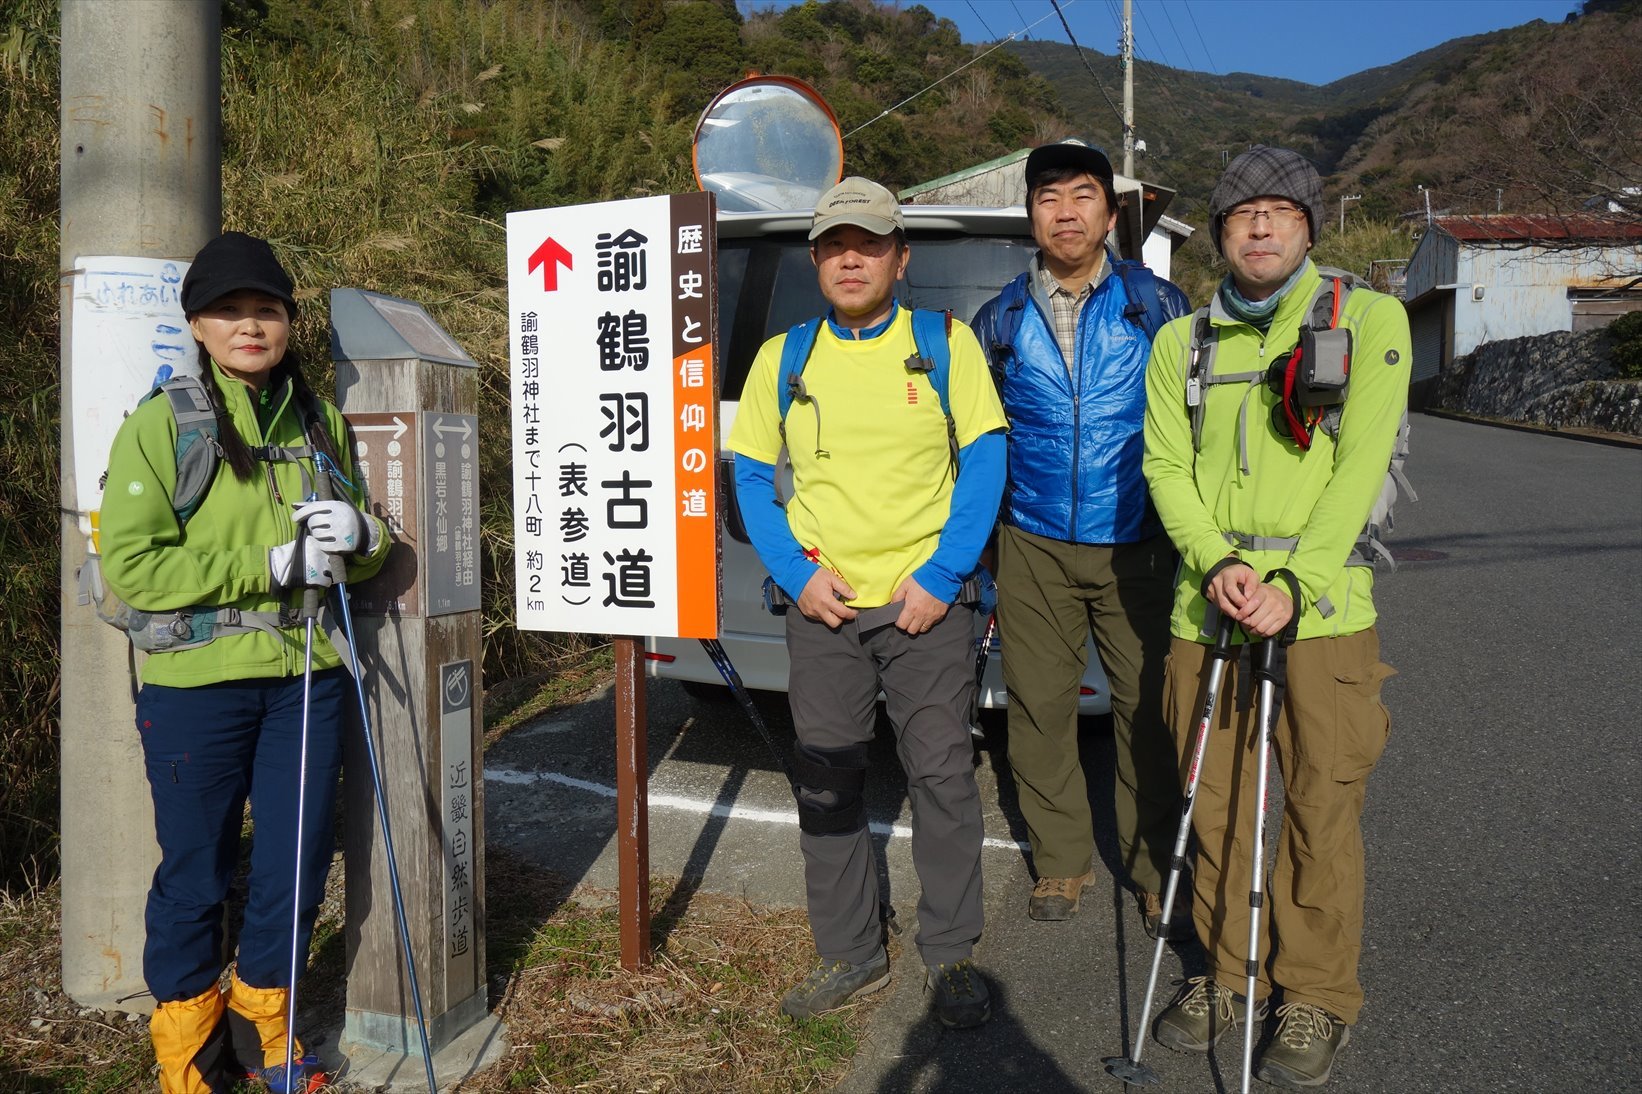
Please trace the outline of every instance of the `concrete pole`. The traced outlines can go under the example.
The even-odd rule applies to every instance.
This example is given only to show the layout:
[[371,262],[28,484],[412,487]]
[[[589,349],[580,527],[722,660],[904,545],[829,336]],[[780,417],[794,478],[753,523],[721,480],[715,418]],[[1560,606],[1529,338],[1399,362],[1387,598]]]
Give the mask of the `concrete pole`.
[[83,1005],[149,1011],[142,971],[144,900],[158,856],[142,753],[135,727],[126,641],[79,602],[77,573],[87,554],[74,464],[72,393],[78,385],[99,385],[98,361],[74,357],[72,271],[81,255],[188,259],[221,229],[220,6],[218,0],[63,0],[61,12],[61,500],[61,832],[63,984],[69,995]]
[[1132,0],[1124,0],[1121,51],[1124,82],[1123,87],[1123,175],[1134,178],[1134,148],[1133,45]]

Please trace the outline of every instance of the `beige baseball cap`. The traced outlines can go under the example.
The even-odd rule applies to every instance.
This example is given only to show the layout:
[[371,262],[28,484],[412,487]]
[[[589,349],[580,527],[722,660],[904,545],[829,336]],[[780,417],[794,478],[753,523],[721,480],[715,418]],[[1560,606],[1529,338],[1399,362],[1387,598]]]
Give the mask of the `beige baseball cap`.
[[831,228],[841,225],[854,225],[880,236],[888,236],[899,230],[905,230],[900,205],[894,195],[880,184],[856,175],[845,178],[821,196],[815,209],[809,240],[814,241]]

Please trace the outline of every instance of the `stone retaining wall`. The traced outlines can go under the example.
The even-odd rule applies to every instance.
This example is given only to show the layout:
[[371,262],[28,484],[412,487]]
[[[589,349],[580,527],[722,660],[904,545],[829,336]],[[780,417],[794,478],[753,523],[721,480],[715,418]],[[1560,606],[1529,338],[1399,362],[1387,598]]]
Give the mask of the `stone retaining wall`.
[[1642,436],[1642,381],[1617,380],[1606,330],[1578,333],[1560,332],[1488,343],[1449,365],[1438,379],[1429,400],[1430,406],[1463,414],[1539,424],[1552,428],[1576,427]]

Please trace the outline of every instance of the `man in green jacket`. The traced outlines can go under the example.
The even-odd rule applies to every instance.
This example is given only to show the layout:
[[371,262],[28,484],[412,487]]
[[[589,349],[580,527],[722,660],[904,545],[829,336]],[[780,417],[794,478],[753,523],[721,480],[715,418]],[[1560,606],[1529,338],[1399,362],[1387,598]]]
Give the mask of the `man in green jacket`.
[[[1366,783],[1390,733],[1380,685],[1393,671],[1380,661],[1371,571],[1356,544],[1383,486],[1406,403],[1411,354],[1407,316],[1397,300],[1321,274],[1308,258],[1323,207],[1320,178],[1310,164],[1293,151],[1259,146],[1231,162],[1210,200],[1212,238],[1232,269],[1206,313],[1177,320],[1161,332],[1149,364],[1143,469],[1162,521],[1183,559],[1171,620],[1172,646],[1165,678],[1165,714],[1183,758],[1193,747],[1209,644],[1222,612],[1252,641],[1277,638],[1297,624],[1287,655],[1285,692],[1270,734],[1286,797],[1259,957],[1254,1015],[1262,1019],[1272,990],[1280,992],[1279,1026],[1257,1062],[1257,1076],[1278,1086],[1311,1087],[1325,1083],[1364,1001],[1357,975],[1363,915],[1363,852],[1360,822]],[[1256,716],[1240,695],[1234,662],[1202,767],[1195,811],[1194,925],[1210,956],[1210,975],[1192,979],[1157,1020],[1156,1039],[1176,1050],[1206,1052],[1248,1012],[1238,988],[1245,983],[1253,829],[1261,808],[1254,796]],[[1305,327],[1339,329],[1308,341],[1319,385],[1349,353],[1349,382],[1336,406],[1304,407],[1285,393],[1286,364]]]

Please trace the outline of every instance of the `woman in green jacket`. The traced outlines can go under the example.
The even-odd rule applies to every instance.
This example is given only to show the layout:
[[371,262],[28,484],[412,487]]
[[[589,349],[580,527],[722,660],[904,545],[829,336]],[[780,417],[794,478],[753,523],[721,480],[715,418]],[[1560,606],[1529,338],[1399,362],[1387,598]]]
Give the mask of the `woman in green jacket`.
[[[261,1077],[277,1092],[306,1090],[301,1068],[286,1074],[286,1029],[291,969],[302,967],[333,853],[331,825],[351,683],[337,651],[322,632],[302,623],[303,593],[374,575],[391,546],[383,523],[360,508],[343,419],[310,390],[288,336],[297,310],[291,279],[264,240],[230,231],[199,250],[181,286],[181,303],[200,350],[203,386],[216,422],[220,455],[205,497],[185,520],[172,505],[178,485],[178,424],[168,398],[147,399],[123,424],[112,446],[100,531],[105,580],[135,610],[194,621],[177,643],[146,658],[136,716],[152,793],[161,858],[147,899],[144,976],[158,1004],[151,1025],[163,1094],[219,1094],[238,1082],[224,1018],[229,1007],[254,1023],[262,1043]],[[235,968],[222,991],[224,905],[238,858],[246,800],[255,823],[247,901]],[[306,783],[298,833],[298,795]]]

